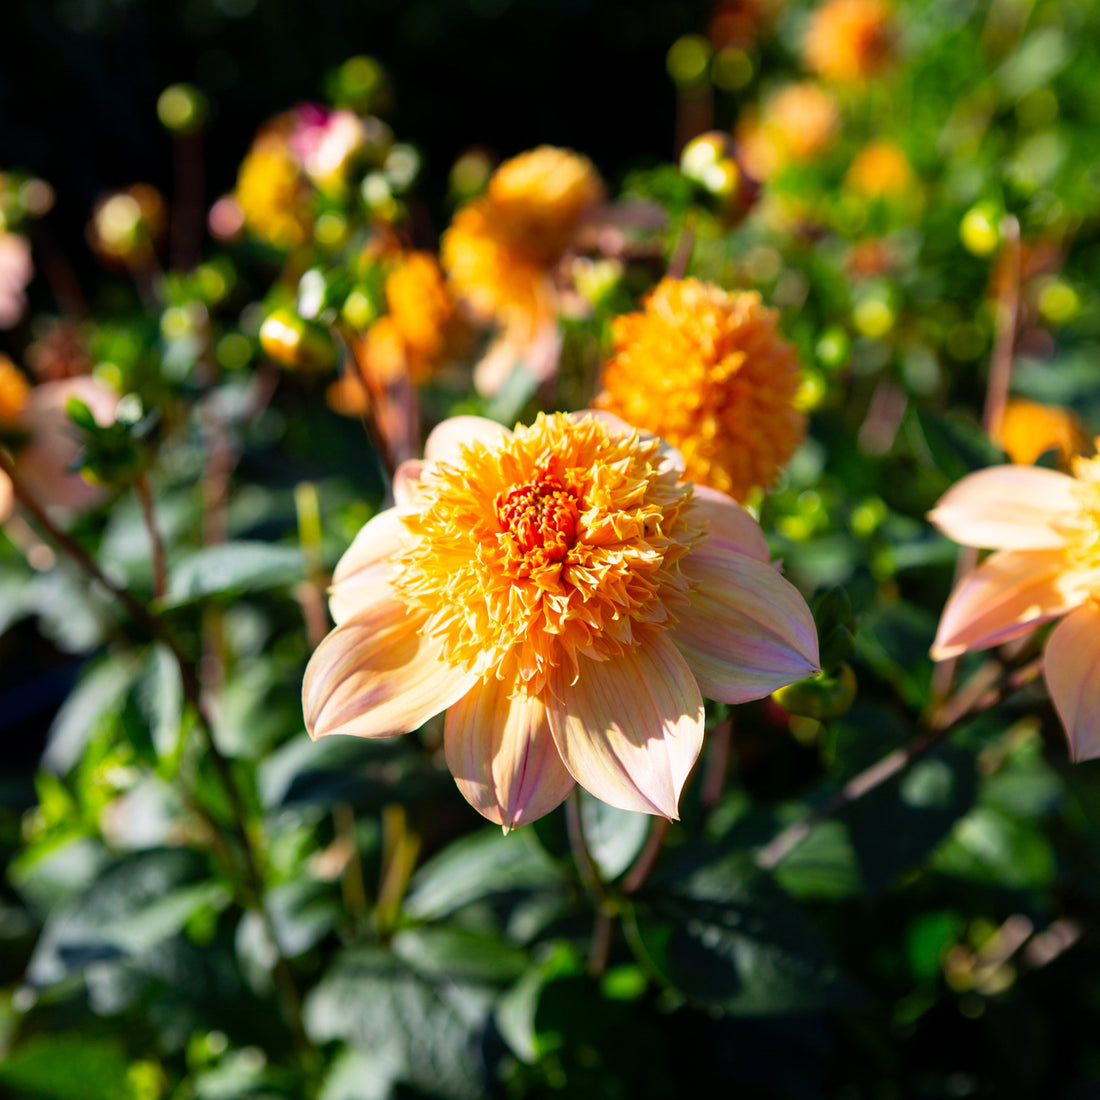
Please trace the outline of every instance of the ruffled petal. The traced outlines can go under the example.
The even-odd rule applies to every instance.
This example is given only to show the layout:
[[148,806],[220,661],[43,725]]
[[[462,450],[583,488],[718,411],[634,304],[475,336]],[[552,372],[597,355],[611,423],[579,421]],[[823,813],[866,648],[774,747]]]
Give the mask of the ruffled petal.
[[710,539],[685,558],[681,569],[696,585],[689,595],[690,607],[677,611],[678,622],[669,630],[670,637],[682,653],[705,695],[720,702],[738,703],[762,697],[819,671],[818,637],[811,612],[799,591],[764,561],[734,553],[713,553]]
[[381,587],[389,584],[394,559],[411,544],[412,537],[395,509],[388,509],[375,516],[365,524],[336,566],[330,591],[330,610],[334,620],[338,625],[378,600]]
[[425,460],[432,462],[452,462],[458,459],[460,446],[469,446],[478,441],[491,445],[512,435],[510,430],[497,422],[475,415],[460,415],[443,421],[429,434],[424,447]]
[[447,763],[462,794],[483,816],[507,829],[527,824],[551,811],[564,800],[575,783],[559,756],[550,731],[545,707],[539,698],[520,691],[510,697],[511,686],[490,675],[448,710],[445,723],[445,751]]
[[1065,553],[1055,550],[1018,551],[1004,550],[992,554],[956,587],[944,608],[931,652],[933,659],[939,660],[1004,643],[1080,605],[1087,597],[1097,578],[1095,572],[1068,568]]
[[766,539],[758,523],[746,509],[724,493],[710,487],[694,484],[693,495],[699,509],[707,520],[709,537],[705,548],[711,551],[736,552],[764,562],[770,561],[770,554]]
[[303,708],[307,730],[313,739],[337,733],[368,737],[390,737],[410,731],[463,697],[477,682],[477,675],[441,660],[439,641],[417,633],[424,614],[413,614],[384,587],[375,603],[335,628],[318,646],[307,666],[303,687]]
[[1100,757],[1100,607],[1095,600],[1088,600],[1057,625],[1047,641],[1044,651],[1044,676],[1053,702],[1067,734],[1071,758],[1078,761]]
[[675,470],[681,475],[686,472],[686,463],[680,451],[660,437],[649,431],[638,428],[610,411],[597,408],[590,408],[567,414],[574,420],[590,417],[601,421],[611,432],[628,436],[636,433],[641,441],[657,440],[659,445],[658,452],[661,456],[664,466]]
[[546,702],[552,734],[565,766],[581,786],[600,799],[616,807],[677,819],[679,795],[700,750],[703,732],[703,704],[695,679],[674,645],[660,633],[604,662],[581,658],[575,683],[568,669],[555,670]]
[[972,547],[1011,550],[1053,549],[1065,545],[1066,539],[1058,527],[1058,521],[1074,515],[1079,508],[1074,493],[1074,479],[1057,471],[1028,466],[1001,466],[975,472],[965,477],[945,493],[928,518],[952,540]]

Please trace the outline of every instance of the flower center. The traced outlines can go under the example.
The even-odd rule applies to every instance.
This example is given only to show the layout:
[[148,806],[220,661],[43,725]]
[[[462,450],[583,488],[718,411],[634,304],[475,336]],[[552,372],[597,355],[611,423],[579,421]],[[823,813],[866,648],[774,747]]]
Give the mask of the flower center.
[[638,643],[646,632],[667,629],[686,600],[690,584],[679,568],[681,560],[706,534],[693,506],[691,486],[677,484],[677,471],[661,457],[658,442],[612,432],[598,417],[540,416],[534,424],[491,446],[475,442],[453,463],[429,464],[417,496],[415,513],[403,518],[414,541],[399,563],[394,587],[410,608],[424,615],[422,631],[443,640],[446,660],[519,683],[530,693],[542,692],[553,669],[564,664],[576,668],[579,656],[605,660]]
[[548,470],[543,470],[534,478],[499,492],[496,498],[496,513],[502,527],[510,533],[525,554],[541,548],[552,562],[562,562],[576,541],[580,511],[576,498],[560,479]]

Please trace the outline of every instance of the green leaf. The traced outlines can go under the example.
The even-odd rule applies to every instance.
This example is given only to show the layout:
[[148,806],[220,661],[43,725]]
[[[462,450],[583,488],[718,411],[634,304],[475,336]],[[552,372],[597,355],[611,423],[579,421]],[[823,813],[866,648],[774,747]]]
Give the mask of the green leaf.
[[12,1049],[0,1063],[0,1083],[24,1100],[136,1100],[137,1095],[128,1074],[128,1063],[119,1041],[60,1034],[31,1038]]
[[971,881],[1009,889],[1042,888],[1049,887],[1053,881],[1056,868],[1055,854],[1049,839],[1026,823],[1014,820],[989,807],[979,806],[957,823],[948,841],[937,851],[933,864],[936,870]]
[[92,963],[137,955],[180,931],[195,913],[208,906],[222,907],[228,899],[222,886],[210,879],[207,862],[196,853],[178,848],[165,848],[133,853],[103,870],[84,894],[50,915],[27,970],[27,979],[37,986],[51,985]]
[[652,820],[649,815],[613,807],[582,790],[580,798],[580,815],[585,844],[604,881],[610,881],[627,870],[644,846]]
[[514,982],[524,971],[529,962],[526,952],[499,938],[452,926],[426,926],[399,932],[392,941],[392,952],[420,973],[436,981],[450,981],[455,980],[494,985]]
[[692,1002],[710,1009],[744,1015],[764,1015],[856,1007],[863,999],[859,988],[835,963],[824,940],[795,904],[741,853],[726,854],[694,845],[680,849],[629,915],[626,926],[639,957],[660,979]]
[[486,829],[453,843],[428,863],[414,876],[405,906],[405,913],[414,919],[431,920],[440,918],[471,902],[495,893],[522,890],[560,890],[568,881],[563,873],[553,865],[526,828],[504,837],[497,829]]
[[859,630],[856,636],[856,653],[884,680],[893,686],[903,701],[918,710],[926,701],[932,666],[929,650],[935,635],[936,618],[928,612],[911,604],[899,602],[874,607],[861,616]]
[[949,482],[953,483],[971,471],[1006,462],[1004,452],[992,442],[980,424],[969,415],[961,412],[941,413],[922,408],[916,414],[918,424],[933,461]]
[[804,840],[787,855],[774,869],[775,878],[786,891],[797,899],[841,899],[859,894],[863,888],[858,860],[845,828],[840,822],[826,820],[814,826]]
[[299,548],[252,541],[239,541],[203,548],[173,564],[168,593],[162,604],[166,607],[177,607],[210,597],[261,591],[293,584],[302,580],[304,574],[302,556]]

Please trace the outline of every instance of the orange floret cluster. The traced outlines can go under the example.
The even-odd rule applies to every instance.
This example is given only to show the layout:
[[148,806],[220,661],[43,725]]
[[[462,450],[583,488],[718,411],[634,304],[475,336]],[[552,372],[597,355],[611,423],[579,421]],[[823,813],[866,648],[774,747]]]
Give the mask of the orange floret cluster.
[[485,194],[460,210],[442,239],[442,262],[458,292],[485,319],[541,318],[547,311],[545,276],[569,247],[584,217],[604,199],[602,180],[589,160],[569,151],[544,145],[505,162],[493,174]]
[[885,141],[875,141],[864,147],[852,162],[845,177],[845,187],[868,198],[897,198],[906,194],[914,184],[914,174],[909,161],[904,152],[894,143]]
[[806,418],[793,404],[802,377],[795,348],[777,332],[778,313],[765,307],[756,292],[729,292],[697,280],[664,280],[646,297],[644,312],[621,316],[613,322],[614,355],[605,366],[597,404],[638,427],[655,433],[682,451],[688,476],[743,501],[752,489],[768,487],[803,438]]
[[998,428],[994,433],[995,441],[1005,450],[1012,462],[1019,464],[1032,464],[1046,451],[1056,449],[1062,469],[1068,469],[1076,456],[1091,452],[1091,442],[1080,419],[1070,410],[1056,406],[1048,406],[1022,399],[1013,399],[1007,403]]
[[829,0],[813,14],[804,44],[804,60],[806,67],[826,79],[842,83],[860,82],[878,74],[889,66],[894,56],[896,32],[890,8],[881,0]]

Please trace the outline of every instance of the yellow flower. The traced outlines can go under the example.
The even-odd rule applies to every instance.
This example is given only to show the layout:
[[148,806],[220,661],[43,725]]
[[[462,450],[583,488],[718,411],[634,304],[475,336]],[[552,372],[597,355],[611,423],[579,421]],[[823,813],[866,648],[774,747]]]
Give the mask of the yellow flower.
[[792,404],[802,379],[796,351],[777,331],[778,313],[765,307],[756,292],[728,292],[693,279],[665,279],[646,297],[644,312],[616,317],[612,327],[614,351],[602,374],[603,391],[595,403],[637,426],[660,436],[683,452],[689,477],[743,500],[753,488],[768,486],[804,437],[805,417]]
[[845,187],[868,198],[898,198],[904,196],[911,188],[914,182],[913,170],[903,151],[892,142],[876,141],[869,144],[855,157],[845,177]]
[[1047,406],[1023,399],[1014,399],[1007,402],[1000,424],[994,433],[994,439],[1005,451],[1013,463],[1030,465],[1046,451],[1053,449],[1058,452],[1060,465],[1068,470],[1073,458],[1090,451],[1090,442],[1080,419],[1070,410],[1055,406]]
[[749,113],[739,124],[737,134],[740,157],[749,173],[756,179],[770,179],[789,164],[811,161],[829,147],[837,133],[840,117],[834,97],[818,83],[804,81],[787,85],[766,100],[760,117]]
[[289,147],[290,116],[280,116],[261,129],[240,166],[234,196],[250,232],[280,249],[290,249],[305,242],[312,228],[309,188]]
[[1047,639],[1044,651],[1044,675],[1050,695],[1068,735],[1071,754],[1076,761],[1100,756],[1100,458],[1074,458],[1071,475],[1029,466],[999,466],[969,474],[945,494],[929,517],[947,536],[965,545],[994,550],[952,593],[943,612],[932,651],[934,659],[944,659],[1010,641],[1053,619],[1063,618]]
[[675,818],[681,790],[702,746],[702,693],[730,704],[758,698],[813,671],[819,658],[812,618],[799,593],[770,565],[762,532],[747,513],[722,493],[681,483],[679,455],[607,414],[544,415],[513,433],[490,421],[464,416],[444,422],[428,439],[425,459],[401,466],[393,485],[397,505],[368,522],[336,568],[330,602],[337,628],[319,645],[306,670],[303,697],[306,726],[313,738],[335,733],[381,738],[412,730],[445,709],[445,757],[462,793],[480,813],[509,830],[553,810],[576,782],[614,806]]
[[828,0],[813,13],[804,44],[804,62],[808,68],[826,79],[840,83],[861,82],[882,72],[893,61],[896,32],[889,6],[881,0]]
[[455,288],[481,318],[513,326],[518,340],[532,339],[540,326],[552,319],[557,305],[548,274],[571,244],[586,215],[601,203],[605,194],[598,173],[588,159],[563,149],[543,146],[504,162],[492,176],[485,194],[460,210],[442,240],[442,262]]

